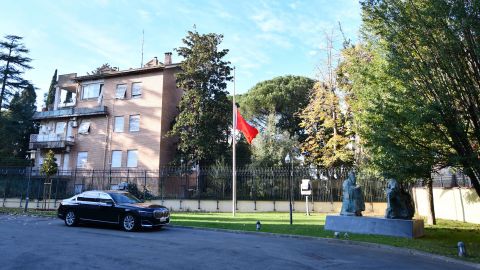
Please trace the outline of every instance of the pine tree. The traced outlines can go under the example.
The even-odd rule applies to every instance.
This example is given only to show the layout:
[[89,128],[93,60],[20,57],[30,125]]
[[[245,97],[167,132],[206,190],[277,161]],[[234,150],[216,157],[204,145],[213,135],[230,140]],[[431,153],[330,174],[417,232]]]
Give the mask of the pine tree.
[[55,97],[55,93],[56,91],[55,86],[57,83],[57,69],[55,69],[54,75],[53,75],[49,89],[47,97],[45,104],[47,108],[52,105],[53,105]]
[[231,80],[229,62],[222,60],[228,52],[227,48],[220,51],[219,46],[223,39],[222,35],[212,33],[206,34],[200,34],[195,30],[189,32],[183,40],[185,47],[180,47],[175,50],[184,58],[181,64],[182,71],[177,74],[177,86],[185,91],[179,105],[179,114],[176,118],[170,135],[175,136],[179,139],[177,148],[178,156],[190,163],[199,163],[203,165],[209,165],[225,154],[228,147],[229,126],[231,118],[231,107],[227,97],[227,81]]
[[11,96],[16,92],[29,86],[28,80],[23,79],[22,75],[25,70],[33,68],[29,64],[32,60],[24,55],[29,52],[21,42],[23,38],[15,35],[6,35],[3,41],[0,41],[0,78],[1,82],[0,101],[0,109],[7,107]]
[[37,127],[32,118],[36,110],[36,95],[34,85],[30,85],[20,93],[15,93],[15,94],[10,103],[10,107],[8,112],[10,125],[9,131],[11,140],[12,152],[13,156],[20,159],[25,159],[27,155],[29,139],[30,134],[36,133]]

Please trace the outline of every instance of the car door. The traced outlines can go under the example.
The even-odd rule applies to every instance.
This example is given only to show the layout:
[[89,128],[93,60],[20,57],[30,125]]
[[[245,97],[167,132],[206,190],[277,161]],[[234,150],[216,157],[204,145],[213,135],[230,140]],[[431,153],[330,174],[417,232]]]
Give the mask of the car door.
[[84,192],[77,197],[78,207],[78,215],[80,219],[89,220],[96,220],[97,214],[98,216],[99,207],[98,202],[99,204],[98,192]]
[[112,223],[117,223],[118,221],[118,209],[116,208],[113,200],[107,193],[101,192],[99,195],[99,201],[98,205],[99,209],[98,213],[97,218],[100,221]]

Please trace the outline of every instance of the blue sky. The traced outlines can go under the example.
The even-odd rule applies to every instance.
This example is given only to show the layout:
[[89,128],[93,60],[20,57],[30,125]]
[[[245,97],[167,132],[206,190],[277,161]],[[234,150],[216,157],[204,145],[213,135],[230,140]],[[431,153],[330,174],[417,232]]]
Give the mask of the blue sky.
[[[325,34],[337,28],[340,21],[347,37],[356,40],[361,22],[359,4],[357,0],[340,0],[330,1],[324,0],[298,1],[294,0],[272,1],[234,1],[220,0],[163,1],[92,0],[78,1],[27,1],[17,0],[4,3],[0,23],[0,35],[13,34],[24,37],[24,42],[30,52],[34,69],[26,73],[25,78],[33,82],[39,89],[37,103],[43,104],[43,93],[48,89],[54,70],[58,69],[59,74],[75,72],[82,75],[105,63],[125,69],[141,66],[142,29],[145,31],[144,50],[144,63],[156,55],[162,62],[164,52],[173,51],[173,62],[181,61],[173,49],[182,45],[181,39],[195,26],[200,33],[216,32],[224,35],[223,47],[230,50],[227,58],[236,68],[237,81],[236,88],[238,93],[244,93],[260,81],[287,74],[300,75],[315,78],[319,67],[324,64],[325,48]],[[334,36],[338,44],[343,40],[338,31]],[[234,85],[230,84],[228,89],[232,91]]]

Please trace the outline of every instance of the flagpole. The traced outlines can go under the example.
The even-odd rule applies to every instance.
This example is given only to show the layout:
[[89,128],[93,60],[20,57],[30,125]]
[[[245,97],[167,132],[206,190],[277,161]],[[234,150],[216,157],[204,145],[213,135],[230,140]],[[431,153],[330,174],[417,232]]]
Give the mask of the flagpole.
[[232,215],[235,216],[236,210],[236,175],[237,177],[236,168],[236,136],[235,136],[237,124],[236,117],[236,107],[235,98],[236,92],[235,94],[236,88],[235,90],[236,84],[235,69],[235,65],[233,68],[233,89],[232,110],[233,125],[232,134]]

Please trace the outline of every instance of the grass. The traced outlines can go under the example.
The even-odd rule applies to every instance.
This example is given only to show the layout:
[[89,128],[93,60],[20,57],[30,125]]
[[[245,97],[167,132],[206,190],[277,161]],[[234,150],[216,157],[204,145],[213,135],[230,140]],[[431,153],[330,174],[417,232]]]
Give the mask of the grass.
[[[325,238],[333,238],[333,232],[324,230],[324,227],[326,215],[316,213],[308,217],[304,214],[296,213],[293,216],[293,225],[289,225],[289,213],[239,213],[234,217],[229,213],[172,213],[172,224],[196,227],[215,228],[246,231],[256,231],[256,221],[258,220],[262,223],[261,231],[266,232],[284,234],[309,236]],[[466,245],[466,249],[469,256],[465,260],[473,262],[480,263],[480,225],[446,220],[437,220],[437,225],[433,226],[426,225],[424,237],[416,239],[371,235],[349,234],[349,240],[382,244],[412,249],[457,258],[458,251],[456,246],[459,241],[463,241]]]
[[[258,219],[262,225],[261,231],[266,232],[282,234],[310,236],[325,238],[333,238],[333,232],[324,230],[324,227],[326,215],[315,213],[308,217],[301,213],[294,213],[293,218],[293,225],[289,225],[289,213],[238,213],[233,218],[231,213],[211,213],[179,212],[177,213],[172,213],[171,225],[179,225],[195,227],[225,229],[245,231],[256,231],[256,223]],[[425,237],[414,239],[371,235],[349,234],[349,240],[381,244],[412,249],[451,257],[458,258],[456,245],[459,241],[463,241],[466,245],[466,249],[468,253],[468,257],[462,259],[472,262],[480,263],[480,225],[439,219],[436,226],[425,225]],[[56,217],[56,211],[29,210],[27,214],[31,215],[51,217]],[[0,208],[0,213],[4,213],[21,215],[25,214],[22,209],[16,208]]]
[[49,210],[45,211],[46,210],[28,209],[28,213],[25,213],[23,208],[10,208],[0,207],[0,214],[22,215],[42,216],[45,217],[56,217],[57,215],[56,211]]

